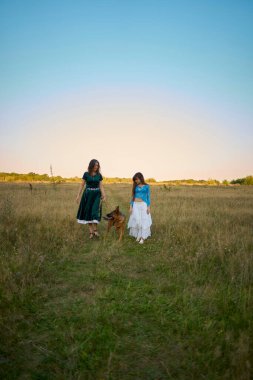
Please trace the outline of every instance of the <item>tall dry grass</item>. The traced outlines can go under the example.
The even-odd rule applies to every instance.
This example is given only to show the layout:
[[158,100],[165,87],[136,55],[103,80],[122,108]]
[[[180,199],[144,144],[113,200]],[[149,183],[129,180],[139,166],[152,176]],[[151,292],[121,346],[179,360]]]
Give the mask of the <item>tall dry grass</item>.
[[[114,230],[105,240],[105,221],[100,224],[101,239],[89,242],[88,230],[77,224],[75,219],[77,207],[75,201],[78,185],[62,184],[55,187],[48,185],[35,185],[31,193],[27,184],[1,184],[0,218],[1,254],[0,258],[1,272],[0,282],[1,292],[1,374],[4,379],[145,379],[250,379],[252,375],[252,317],[253,189],[249,187],[176,187],[168,188],[156,186],[152,187],[152,236],[143,246],[139,245],[126,234],[122,244],[117,243]],[[118,205],[127,215],[131,189],[129,185],[105,185],[109,204],[103,206],[104,214]]]

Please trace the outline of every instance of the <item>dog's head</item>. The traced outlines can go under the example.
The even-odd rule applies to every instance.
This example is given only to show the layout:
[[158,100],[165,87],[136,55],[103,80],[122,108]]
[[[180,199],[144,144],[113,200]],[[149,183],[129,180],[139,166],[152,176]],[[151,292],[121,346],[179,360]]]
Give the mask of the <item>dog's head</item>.
[[103,217],[106,220],[116,220],[123,216],[125,216],[120,212],[119,207],[118,205],[113,211],[105,215],[107,216]]

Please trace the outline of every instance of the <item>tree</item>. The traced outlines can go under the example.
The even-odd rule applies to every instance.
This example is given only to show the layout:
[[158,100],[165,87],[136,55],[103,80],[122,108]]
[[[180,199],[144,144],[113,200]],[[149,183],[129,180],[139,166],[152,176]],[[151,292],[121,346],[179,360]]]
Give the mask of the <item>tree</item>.
[[253,176],[247,176],[246,178],[245,176],[244,183],[246,185],[253,185]]

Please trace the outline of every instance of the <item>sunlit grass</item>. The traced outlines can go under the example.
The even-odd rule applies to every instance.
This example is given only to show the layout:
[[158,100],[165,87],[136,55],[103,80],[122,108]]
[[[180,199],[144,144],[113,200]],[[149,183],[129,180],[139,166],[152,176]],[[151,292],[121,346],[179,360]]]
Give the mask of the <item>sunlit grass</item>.
[[[253,191],[252,187],[174,187],[169,190],[158,186],[151,187],[152,195],[152,236],[142,247],[129,237],[126,232],[122,243],[117,243],[117,236],[113,230],[105,240],[106,222],[100,222],[101,239],[90,242],[87,228],[76,223],[76,197],[78,185],[62,184],[54,187],[49,185],[35,185],[31,193],[27,184],[1,184],[0,188],[1,246],[1,372],[3,379],[141,379],[145,380],[176,379],[250,379],[252,372],[252,317]],[[130,185],[105,185],[108,201],[102,212],[108,212],[118,205],[127,216],[131,189]]]

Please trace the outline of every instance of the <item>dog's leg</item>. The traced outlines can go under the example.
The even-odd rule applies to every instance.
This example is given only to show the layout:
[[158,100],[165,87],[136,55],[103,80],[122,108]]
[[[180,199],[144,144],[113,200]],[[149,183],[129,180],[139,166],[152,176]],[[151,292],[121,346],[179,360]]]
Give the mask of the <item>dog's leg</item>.
[[124,225],[125,224],[121,225],[119,229],[118,228],[119,236],[119,242],[122,241],[123,236],[124,232]]
[[113,222],[114,221],[110,220],[108,222],[106,236],[107,237],[111,228],[113,224]]
[[122,241],[121,240],[121,238],[120,234],[121,236],[120,231],[120,227],[117,227],[116,230],[118,237],[118,242]]
[[113,221],[109,221],[107,229],[107,234],[109,232],[113,224]]

